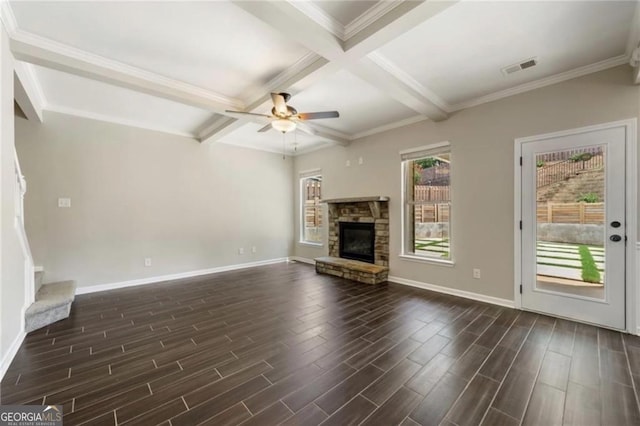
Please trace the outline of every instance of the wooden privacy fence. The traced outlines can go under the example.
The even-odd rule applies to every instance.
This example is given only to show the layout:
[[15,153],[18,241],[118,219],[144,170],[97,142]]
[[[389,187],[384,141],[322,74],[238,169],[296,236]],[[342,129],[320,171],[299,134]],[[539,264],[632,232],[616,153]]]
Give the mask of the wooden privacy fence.
[[603,152],[601,147],[593,147],[589,148],[583,148],[572,150],[560,151],[548,153],[538,154],[536,157],[537,160],[546,162],[551,161],[561,161],[568,160],[575,155],[577,155],[585,153],[589,153],[593,155],[599,155]]
[[450,201],[450,186],[440,186],[418,185],[414,185],[414,201]]
[[419,204],[415,205],[415,214],[414,221],[417,222],[427,223],[440,222],[448,222],[450,214],[450,207],[449,203],[440,203],[436,204]]
[[305,227],[308,228],[321,227],[323,221],[321,204],[317,201],[311,200],[307,200],[304,207]]
[[553,164],[537,168],[537,189],[557,182],[562,181],[583,171],[594,170],[601,169],[604,165],[604,157],[601,155],[595,155],[587,161],[577,161],[567,160]]
[[577,203],[539,203],[537,207],[537,223],[554,223],[577,224],[595,224],[600,225],[604,223],[604,203],[588,203],[581,202]]
[[312,179],[306,179],[305,182],[306,185],[305,190],[305,200],[309,200],[320,199],[321,195],[321,181]]

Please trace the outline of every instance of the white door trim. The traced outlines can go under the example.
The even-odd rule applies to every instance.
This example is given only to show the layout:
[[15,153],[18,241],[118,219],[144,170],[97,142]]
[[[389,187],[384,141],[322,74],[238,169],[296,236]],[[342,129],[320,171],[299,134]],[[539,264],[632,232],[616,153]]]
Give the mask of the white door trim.
[[626,136],[626,218],[627,222],[626,269],[626,331],[633,334],[640,334],[640,323],[637,318],[640,305],[640,293],[637,289],[640,278],[636,271],[640,271],[640,267],[637,263],[636,247],[638,243],[637,232],[637,213],[638,209],[637,178],[637,118],[632,118],[624,120],[532,136],[516,138],[514,145],[514,304],[517,309],[522,309],[522,298],[520,293],[522,262],[522,237],[520,227],[520,222],[522,217],[521,192],[521,175],[520,158],[522,154],[522,145],[527,142],[537,141],[620,127],[624,127]]

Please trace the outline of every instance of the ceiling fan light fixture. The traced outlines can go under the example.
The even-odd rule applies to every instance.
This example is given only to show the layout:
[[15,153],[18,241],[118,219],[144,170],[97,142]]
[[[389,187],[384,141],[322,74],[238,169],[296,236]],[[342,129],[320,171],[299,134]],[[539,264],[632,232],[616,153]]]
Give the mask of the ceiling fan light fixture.
[[271,121],[271,124],[274,129],[280,132],[285,133],[292,131],[296,128],[296,123],[290,120],[286,119],[279,119]]

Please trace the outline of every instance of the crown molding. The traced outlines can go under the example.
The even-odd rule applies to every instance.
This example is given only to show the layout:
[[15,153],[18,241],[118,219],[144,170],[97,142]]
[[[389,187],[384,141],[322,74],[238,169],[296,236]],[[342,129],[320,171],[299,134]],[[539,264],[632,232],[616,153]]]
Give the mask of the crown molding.
[[457,111],[508,97],[551,85],[604,70],[624,64],[628,62],[629,58],[626,54],[611,58],[592,64],[584,66],[527,83],[465,101],[451,105],[452,111]]
[[304,14],[326,30],[341,40],[345,41],[345,27],[338,21],[327,13],[314,3],[311,1],[306,1],[286,0],[289,4]]
[[359,32],[371,25],[403,2],[403,0],[380,0],[373,6],[367,10],[344,27],[343,32],[345,41],[351,38]]
[[4,25],[7,32],[10,36],[14,34],[18,28],[16,19],[8,0],[0,0],[0,19]]
[[379,133],[410,125],[419,122],[428,120],[428,117],[420,115],[401,120],[381,126],[368,130],[353,134],[350,139],[354,140],[373,135]]
[[375,51],[366,56],[370,59],[370,60],[393,76],[400,81],[426,98],[435,105],[448,113],[452,111],[450,105],[439,96],[429,89],[421,84],[406,72],[400,68],[394,63],[379,52]]
[[[129,65],[95,54],[43,37],[18,29],[11,35],[11,45],[16,59],[30,62],[37,63],[39,58],[32,57],[25,51],[31,51],[35,49],[43,51],[48,55],[55,54],[97,67],[105,71],[121,74],[174,91],[206,99],[222,106],[241,109],[245,106],[240,100],[227,97],[206,89]],[[139,91],[148,93],[148,89]]]
[[176,136],[185,137],[194,139],[197,137],[193,134],[188,132],[184,132],[159,126],[150,125],[150,124],[135,120],[125,119],[104,114],[96,113],[69,107],[48,104],[44,108],[45,111],[53,112],[68,115],[115,124],[142,129],[164,133]]
[[305,1],[287,0],[291,5],[311,19],[323,28],[344,42],[374,23],[403,2],[405,0],[380,0],[356,18],[346,25],[342,25],[339,21],[327,13],[321,8],[311,1]]
[[[276,149],[272,149],[262,146],[252,146],[244,145],[233,140],[222,140],[222,139],[216,142],[220,143],[238,148],[246,149],[251,150],[256,150],[260,151],[274,154],[283,155],[283,151]],[[286,148],[284,154],[287,157],[294,157],[300,153],[293,153],[292,149]]]

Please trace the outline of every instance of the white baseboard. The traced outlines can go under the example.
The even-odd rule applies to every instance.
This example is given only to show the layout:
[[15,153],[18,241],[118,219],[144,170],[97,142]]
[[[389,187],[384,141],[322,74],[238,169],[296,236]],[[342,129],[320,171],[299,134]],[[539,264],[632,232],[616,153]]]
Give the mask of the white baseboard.
[[253,262],[218,267],[160,276],[149,277],[145,278],[127,281],[76,288],[76,294],[78,295],[136,286],[151,284],[161,282],[200,276],[235,270],[267,265],[286,262],[290,259],[286,257]]
[[399,284],[410,286],[442,293],[492,304],[510,308],[515,308],[515,303],[511,300],[499,298],[452,288],[440,286],[393,276],[389,276],[387,281]]
[[26,335],[23,328],[11,344],[8,350],[2,358],[2,360],[0,363],[0,380],[2,380],[21,345]]
[[292,256],[291,255],[290,260],[308,264],[315,265],[315,261],[312,259],[296,256]]

